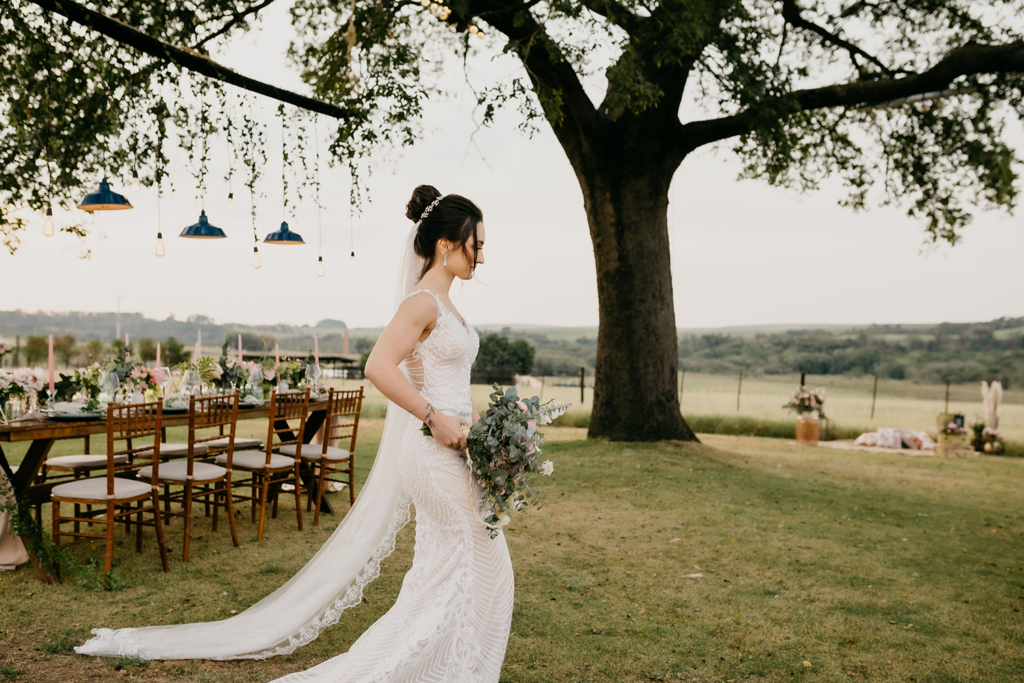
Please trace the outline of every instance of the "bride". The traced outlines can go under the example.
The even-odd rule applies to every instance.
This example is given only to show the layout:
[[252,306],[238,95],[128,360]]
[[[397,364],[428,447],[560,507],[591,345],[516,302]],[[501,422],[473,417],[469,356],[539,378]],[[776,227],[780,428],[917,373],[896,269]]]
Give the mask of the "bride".
[[[336,682],[341,683],[382,682],[497,683],[511,626],[514,584],[510,556],[502,533],[492,540],[477,511],[481,493],[458,449],[467,446],[462,426],[480,419],[470,397],[470,369],[478,350],[479,337],[457,312],[447,294],[455,278],[472,279],[476,266],[483,263],[484,229],[481,210],[471,201],[458,195],[441,195],[434,187],[418,186],[407,206],[407,216],[416,223],[408,237],[401,262],[395,315],[376,344],[366,365],[366,375],[390,402],[377,458],[357,501],[319,552],[289,582],[239,615],[220,622],[93,631],[95,637],[75,649],[81,654],[159,659],[221,659],[263,658],[291,652],[316,638],[320,630],[338,621],[342,611],[361,602],[363,587],[377,576],[381,560],[392,552],[398,530],[408,521],[410,501],[416,508],[416,533],[413,563],[393,607],[359,637],[347,652],[307,670],[282,677],[276,683]],[[432,437],[422,435],[422,424],[430,426]]]

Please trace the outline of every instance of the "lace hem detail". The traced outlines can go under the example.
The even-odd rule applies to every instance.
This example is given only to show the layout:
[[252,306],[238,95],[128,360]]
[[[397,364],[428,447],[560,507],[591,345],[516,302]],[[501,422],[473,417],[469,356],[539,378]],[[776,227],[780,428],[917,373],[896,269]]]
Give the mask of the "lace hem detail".
[[229,659],[263,659],[275,656],[290,654],[298,648],[316,639],[322,630],[337,623],[344,611],[361,603],[365,587],[379,576],[381,562],[395,550],[397,533],[409,523],[411,517],[410,508],[412,500],[408,493],[403,493],[383,542],[378,546],[370,560],[366,563],[346,590],[344,595],[338,599],[319,616],[295,635],[289,638],[288,643],[262,652],[231,657]]
[[79,646],[73,647],[76,653],[84,655],[92,655],[108,657],[113,656],[119,656],[138,657],[140,643],[131,639],[128,635],[136,630],[135,628],[114,629],[100,628],[91,631],[94,637]]

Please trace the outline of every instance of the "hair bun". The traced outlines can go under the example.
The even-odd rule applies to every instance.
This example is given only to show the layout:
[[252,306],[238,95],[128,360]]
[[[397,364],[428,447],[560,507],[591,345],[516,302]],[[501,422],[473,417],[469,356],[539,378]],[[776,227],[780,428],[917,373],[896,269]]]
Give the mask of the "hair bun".
[[436,199],[442,195],[435,187],[428,185],[421,185],[415,188],[411,198],[407,204],[406,216],[411,220],[415,222],[419,221],[422,214],[427,207]]

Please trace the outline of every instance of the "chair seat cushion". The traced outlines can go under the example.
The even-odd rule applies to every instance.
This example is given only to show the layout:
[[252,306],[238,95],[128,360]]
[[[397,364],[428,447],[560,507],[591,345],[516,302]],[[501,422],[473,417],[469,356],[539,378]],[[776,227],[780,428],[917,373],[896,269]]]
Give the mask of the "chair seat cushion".
[[[186,457],[188,452],[188,443],[161,443],[160,450],[160,454],[162,458],[182,457]],[[202,455],[206,453],[209,448],[204,444],[194,444],[194,455]],[[138,452],[137,455],[144,458],[151,457],[152,448],[148,448]]]
[[[263,442],[259,439],[236,437],[234,445],[236,451],[249,449],[260,450],[263,446]],[[209,448],[227,448],[229,441],[228,437],[218,438],[204,443]]]
[[[158,473],[159,481],[185,482],[187,478],[187,461],[175,461],[161,464]],[[212,481],[223,477],[226,473],[226,469],[213,464],[198,462],[193,462],[193,481]],[[152,465],[140,469],[137,475],[139,479],[150,480],[152,475]]]
[[[91,478],[78,480],[58,485],[51,490],[51,499],[61,498],[105,501],[107,496],[107,483],[106,478]],[[114,478],[114,500],[128,500],[149,494],[152,486],[146,482]]]
[[[317,461],[323,459],[323,446],[319,444],[303,444],[301,455],[302,460]],[[344,461],[349,459],[349,451],[334,447],[328,446],[326,459],[329,461]],[[296,444],[289,444],[280,447],[279,451],[283,454],[295,457]]]
[[[87,455],[73,455],[56,457],[47,459],[46,464],[46,468],[56,468],[76,470],[105,469],[107,465],[107,456],[104,454],[91,454]],[[114,456],[114,465],[125,464],[129,460],[126,454]]]
[[[248,450],[244,451],[236,451],[233,456],[233,467],[250,470],[262,470],[266,468],[266,455],[265,451],[255,451]],[[271,455],[270,469],[282,469],[291,467],[295,464],[294,456],[290,457],[275,453]],[[216,463],[222,465],[226,464],[227,459],[226,454],[219,454],[216,459]]]

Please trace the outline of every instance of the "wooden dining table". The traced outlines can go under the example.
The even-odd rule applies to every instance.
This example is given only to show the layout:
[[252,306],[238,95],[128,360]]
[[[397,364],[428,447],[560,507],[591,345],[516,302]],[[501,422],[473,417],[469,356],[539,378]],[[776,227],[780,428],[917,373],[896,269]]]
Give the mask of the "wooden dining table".
[[[65,481],[61,480],[33,484],[54,443],[63,439],[83,439],[95,434],[105,434],[107,429],[106,419],[75,422],[44,420],[23,420],[0,425],[0,468],[11,484],[18,499],[34,507],[49,501],[51,489]],[[310,443],[325,421],[328,405],[326,400],[311,400],[309,404],[309,414],[306,420],[302,442]],[[3,448],[4,443],[27,442],[32,442],[15,473]],[[269,405],[248,408],[239,407],[238,420],[268,419],[270,415]],[[163,413],[162,428],[188,426],[188,412],[181,413]],[[304,468],[303,477],[307,487],[315,485],[316,481],[308,467]],[[322,498],[321,511],[332,515],[333,509],[326,496]],[[280,429],[287,429],[286,421],[276,420],[276,426]],[[32,539],[25,539],[29,548],[33,547]],[[282,437],[288,439],[295,438],[285,433]]]

